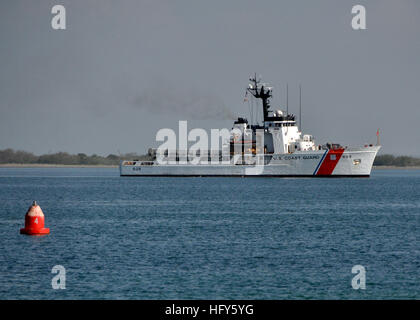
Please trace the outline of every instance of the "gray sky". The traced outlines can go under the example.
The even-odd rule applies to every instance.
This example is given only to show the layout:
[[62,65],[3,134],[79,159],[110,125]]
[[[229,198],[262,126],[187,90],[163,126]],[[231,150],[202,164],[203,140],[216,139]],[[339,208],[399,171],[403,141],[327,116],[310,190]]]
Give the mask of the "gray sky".
[[[303,85],[303,132],[315,135],[318,144],[330,141],[353,146],[376,142],[376,129],[380,128],[384,153],[420,155],[420,79],[420,0],[286,1],[222,1],[90,0],[30,1],[2,0],[0,7],[0,149],[9,148],[27,150],[37,154],[60,151],[104,154],[122,152],[145,152],[149,146],[157,146],[155,136],[158,129],[166,127],[177,128],[178,120],[188,120],[189,128],[231,128],[232,116],[250,116],[243,98],[249,75],[256,72],[274,87],[273,108],[284,107],[286,82],[289,84],[289,110],[298,115],[298,84]],[[67,30],[60,31],[51,29],[51,9],[54,4],[64,4],[67,12]],[[357,4],[365,5],[367,12],[367,30],[355,31],[351,28],[351,7]]]

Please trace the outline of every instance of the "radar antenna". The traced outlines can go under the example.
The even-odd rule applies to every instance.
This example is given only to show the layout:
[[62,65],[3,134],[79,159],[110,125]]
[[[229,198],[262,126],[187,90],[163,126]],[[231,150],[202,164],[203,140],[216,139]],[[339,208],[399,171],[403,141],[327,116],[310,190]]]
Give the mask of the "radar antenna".
[[262,100],[264,121],[266,121],[268,117],[268,113],[270,106],[270,102],[269,100],[272,96],[272,87],[267,86],[267,84],[261,83],[261,79],[257,79],[256,72],[254,76],[249,79],[251,83],[249,85],[247,89],[247,91],[251,94],[256,98]]

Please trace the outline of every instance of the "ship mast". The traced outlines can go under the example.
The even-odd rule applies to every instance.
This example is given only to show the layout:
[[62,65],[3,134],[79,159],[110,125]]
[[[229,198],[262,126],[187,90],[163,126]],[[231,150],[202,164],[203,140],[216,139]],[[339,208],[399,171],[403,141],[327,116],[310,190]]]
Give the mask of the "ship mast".
[[254,76],[255,77],[249,79],[251,82],[246,90],[256,98],[262,100],[264,121],[267,121],[269,108],[270,108],[270,102],[269,100],[272,96],[272,88],[267,86],[264,84],[262,84],[260,79],[257,79],[256,72]]

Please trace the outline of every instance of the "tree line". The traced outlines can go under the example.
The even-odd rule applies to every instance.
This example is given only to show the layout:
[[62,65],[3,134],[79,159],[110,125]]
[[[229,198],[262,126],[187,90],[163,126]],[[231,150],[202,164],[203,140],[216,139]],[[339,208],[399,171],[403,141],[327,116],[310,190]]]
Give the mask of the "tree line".
[[[135,153],[128,153],[120,155],[110,154],[106,156],[102,156],[95,154],[89,156],[84,153],[72,154],[65,152],[61,152],[36,156],[33,153],[17,150],[9,149],[0,150],[0,164],[46,164],[69,165],[118,165],[121,160],[132,160],[136,159],[141,160],[151,160],[151,151],[145,155],[139,155]],[[407,156],[395,156],[388,154],[376,156],[374,163],[375,166],[396,166],[400,167],[413,166],[420,166],[420,158],[418,158]]]
[[413,166],[420,166],[420,158],[413,157],[409,156],[395,156],[388,154],[384,154],[386,155],[380,155],[375,158],[374,165],[377,166],[396,166],[400,167]]
[[0,164],[46,164],[69,165],[119,165],[120,160],[127,159],[149,160],[151,156],[145,155],[139,155],[135,153],[128,153],[120,155],[110,154],[106,156],[102,156],[95,154],[89,156],[84,153],[72,154],[65,152],[60,152],[49,154],[45,154],[37,156],[32,153],[20,150],[16,151],[10,148],[8,149],[0,150]]

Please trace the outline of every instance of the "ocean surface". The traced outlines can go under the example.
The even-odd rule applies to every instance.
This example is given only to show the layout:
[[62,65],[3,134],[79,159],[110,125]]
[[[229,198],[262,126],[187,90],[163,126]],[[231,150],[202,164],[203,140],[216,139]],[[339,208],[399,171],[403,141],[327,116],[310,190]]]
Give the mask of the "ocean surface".
[[[420,170],[375,170],[370,178],[324,179],[244,178],[120,178],[118,169],[104,168],[0,168],[0,299],[402,299],[420,299]],[[18,230],[24,226],[24,216],[33,200],[37,200],[45,214],[46,226],[51,229],[50,235],[39,237],[20,235]],[[360,264],[366,269],[366,290],[352,288],[352,268]],[[51,283],[54,276],[51,269],[56,265],[62,265],[66,272],[65,289],[53,289]]]

